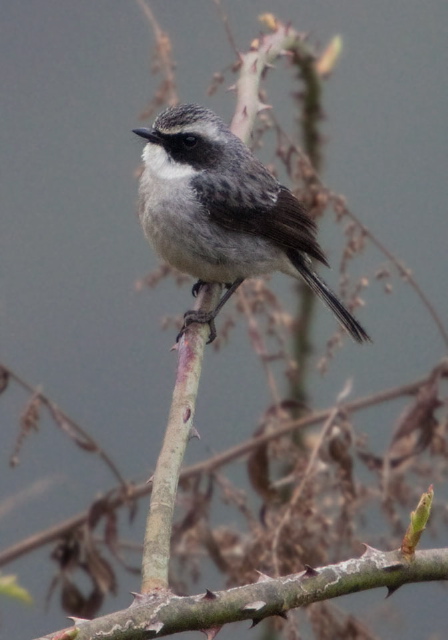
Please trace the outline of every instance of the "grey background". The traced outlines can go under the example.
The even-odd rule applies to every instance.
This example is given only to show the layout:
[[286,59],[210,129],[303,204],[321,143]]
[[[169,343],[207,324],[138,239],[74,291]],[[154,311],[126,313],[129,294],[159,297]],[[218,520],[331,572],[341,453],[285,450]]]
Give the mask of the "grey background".
[[[150,292],[135,293],[134,282],[158,264],[144,240],[136,218],[136,172],[142,144],[131,132],[159,82],[150,73],[150,54],[154,44],[151,31],[135,2],[120,0],[73,1],[17,0],[1,5],[0,250],[0,358],[33,384],[40,384],[57,403],[104,444],[126,476],[141,482],[151,473],[163,433],[171,395],[177,357],[169,351],[175,332],[161,332],[158,325],[163,314],[183,312],[190,304],[189,290],[168,282]],[[257,14],[270,9],[322,45],[337,32],[344,36],[344,51],[336,72],[325,88],[326,183],[347,197],[351,208],[401,260],[408,264],[445,322],[448,310],[446,287],[447,251],[447,35],[448,6],[445,1],[387,0],[315,0],[266,2],[222,0],[241,51],[258,32]],[[1,501],[0,538],[1,548],[85,508],[94,496],[115,484],[108,471],[94,458],[81,453],[46,421],[27,442],[18,468],[10,470],[8,462],[25,396],[13,389],[0,399],[2,445],[0,463],[1,500],[16,496],[12,510]],[[380,285],[372,282],[361,317],[375,340],[371,348],[347,344],[323,380],[316,372],[311,379],[314,398],[322,406],[330,405],[348,377],[355,377],[355,394],[364,394],[421,377],[445,352],[439,335],[412,290],[395,276],[393,296],[384,296]],[[267,401],[265,380],[241,319],[229,345],[219,353],[207,350],[196,419],[203,440],[190,446],[186,462],[205,459],[210,448],[218,452],[251,434]],[[232,114],[233,95],[221,91],[211,99],[205,95],[212,74],[234,60],[212,0],[157,0],[151,4],[161,24],[173,40],[181,100],[205,103],[229,121]],[[446,629],[446,593],[438,584],[402,588],[385,606],[378,591],[337,602],[375,620],[382,637],[426,638],[429,617],[434,631]],[[45,613],[44,597],[52,575],[46,548],[3,568],[15,573],[36,599],[33,609],[3,600],[0,606],[0,638],[28,638],[66,625],[56,598]],[[399,406],[358,417],[357,424],[381,448],[388,440]],[[341,232],[330,216],[322,223],[321,240],[335,266],[342,246]],[[103,613],[128,605],[128,592],[139,588],[137,577],[121,575],[118,597],[109,599]],[[316,363],[335,324],[329,313],[320,313],[316,321]],[[288,102],[276,100],[275,86],[291,89],[290,76],[282,72],[281,80],[271,79],[269,100],[286,119]],[[355,266],[370,276],[385,259],[369,248]],[[294,308],[292,281],[276,275],[272,285],[290,308]],[[141,542],[146,501],[128,537]],[[197,587],[220,587],[219,577],[207,568],[206,577]],[[19,498],[39,479],[46,487],[21,502]],[[244,464],[237,464],[232,479],[245,484]],[[337,287],[337,268],[327,278]]]

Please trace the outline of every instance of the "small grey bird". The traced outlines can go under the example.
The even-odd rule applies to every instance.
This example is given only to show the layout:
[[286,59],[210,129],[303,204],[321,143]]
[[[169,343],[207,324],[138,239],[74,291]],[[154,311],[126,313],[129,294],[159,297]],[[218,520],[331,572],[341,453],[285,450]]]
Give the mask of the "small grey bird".
[[211,313],[187,311],[181,336],[191,322],[210,323],[210,343],[216,336],[214,320],[220,309],[244,279],[279,271],[305,281],[333,312],[341,324],[357,342],[371,340],[365,330],[312,268],[312,258],[328,266],[325,256],[316,239],[316,225],[297,198],[274,178],[268,170],[214,112],[196,104],[183,104],[163,111],[156,119],[152,129],[140,128],[132,131],[147,140],[142,155],[144,166],[139,188],[139,215],[146,237],[159,256],[175,268],[199,279],[192,291],[195,295],[203,283],[224,283],[229,288]]

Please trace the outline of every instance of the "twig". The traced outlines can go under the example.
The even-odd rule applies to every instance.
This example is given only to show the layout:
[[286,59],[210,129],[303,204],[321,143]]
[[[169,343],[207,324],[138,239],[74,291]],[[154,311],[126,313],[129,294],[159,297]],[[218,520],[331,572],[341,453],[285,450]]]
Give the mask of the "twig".
[[349,382],[339,396],[335,405],[330,412],[323,426],[311,453],[305,470],[298,486],[294,491],[287,508],[277,527],[272,541],[273,564],[276,570],[276,574],[279,575],[278,553],[277,553],[279,541],[285,526],[290,519],[291,515],[303,492],[305,486],[309,481],[314,472],[318,455],[325,440],[330,432],[337,417],[341,409],[341,400],[349,394],[352,384]]
[[279,405],[281,398],[277,384],[271,368],[266,357],[267,351],[259,325],[256,316],[252,311],[247,298],[246,290],[247,284],[245,282],[236,292],[237,297],[247,321],[250,340],[255,353],[260,356],[263,368],[267,378],[267,384],[271,392],[272,398],[275,405]]
[[45,394],[39,389],[33,387],[10,368],[0,362],[0,376],[6,375],[6,378],[13,380],[21,387],[46,406],[56,425],[74,441],[77,445],[91,453],[96,453],[105,463],[124,488],[126,489],[127,483],[111,458],[102,448],[94,438],[83,428],[63,411]]
[[168,35],[160,26],[150,6],[143,0],[136,0],[137,4],[140,6],[152,29],[156,43],[156,59],[161,69],[163,78],[151,101],[149,106],[142,115],[143,120],[151,116],[155,109],[165,103],[171,106],[179,102],[176,86],[175,72],[174,74],[175,65],[172,58],[172,50],[171,41]]
[[359,219],[354,213],[347,208],[340,198],[333,196],[333,199],[337,199],[340,207],[342,205],[344,214],[355,222],[364,235],[388,258],[395,267],[402,278],[410,284],[416,293],[434,321],[445,344],[448,348],[448,332],[441,320],[435,308],[418,283],[413,276],[411,271],[399,260],[387,248]]
[[227,15],[222,7],[221,0],[213,0],[214,3],[218,11],[220,19],[223,23],[227,38],[231,47],[237,58],[239,57],[239,53],[238,48],[231,29],[229,24],[229,20]]
[[27,502],[43,495],[48,492],[48,490],[56,484],[60,482],[60,475],[55,474],[48,477],[40,478],[34,481],[26,487],[16,492],[4,499],[0,503],[0,520],[1,520],[8,516],[9,518],[11,512],[20,508]]

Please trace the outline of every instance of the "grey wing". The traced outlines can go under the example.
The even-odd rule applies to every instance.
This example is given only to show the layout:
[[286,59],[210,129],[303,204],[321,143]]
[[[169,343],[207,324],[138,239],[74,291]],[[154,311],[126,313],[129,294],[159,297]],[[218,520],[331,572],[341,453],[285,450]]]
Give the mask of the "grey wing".
[[257,235],[268,239],[281,248],[301,251],[327,265],[327,260],[316,238],[316,225],[307,213],[305,208],[289,190],[277,182],[261,163],[256,169],[262,168],[264,187],[260,188],[260,174],[256,175],[248,173],[242,186],[234,187],[235,182],[216,174],[208,179],[202,174],[200,179],[196,178],[193,183],[198,198],[209,213],[211,220],[229,230]]

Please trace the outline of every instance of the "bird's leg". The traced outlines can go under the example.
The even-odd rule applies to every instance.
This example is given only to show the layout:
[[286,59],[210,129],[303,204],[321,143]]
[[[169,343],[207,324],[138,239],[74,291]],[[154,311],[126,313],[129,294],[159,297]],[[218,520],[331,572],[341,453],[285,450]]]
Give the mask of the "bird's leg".
[[[193,297],[197,297],[200,291],[200,290],[204,284],[207,284],[207,282],[199,279],[193,286],[192,289],[192,293]],[[232,288],[232,283],[225,283],[225,287],[228,289]]]
[[[244,279],[243,278],[239,278],[229,285],[227,290],[221,298],[215,308],[211,312],[207,312],[199,310],[189,310],[184,315],[184,324],[176,339],[177,342],[185,332],[189,325],[195,322],[202,324],[209,324],[210,332],[207,344],[213,342],[217,335],[215,324],[214,320],[222,308],[236,290],[242,283]],[[193,287],[193,295],[197,295],[204,282],[199,280]]]

